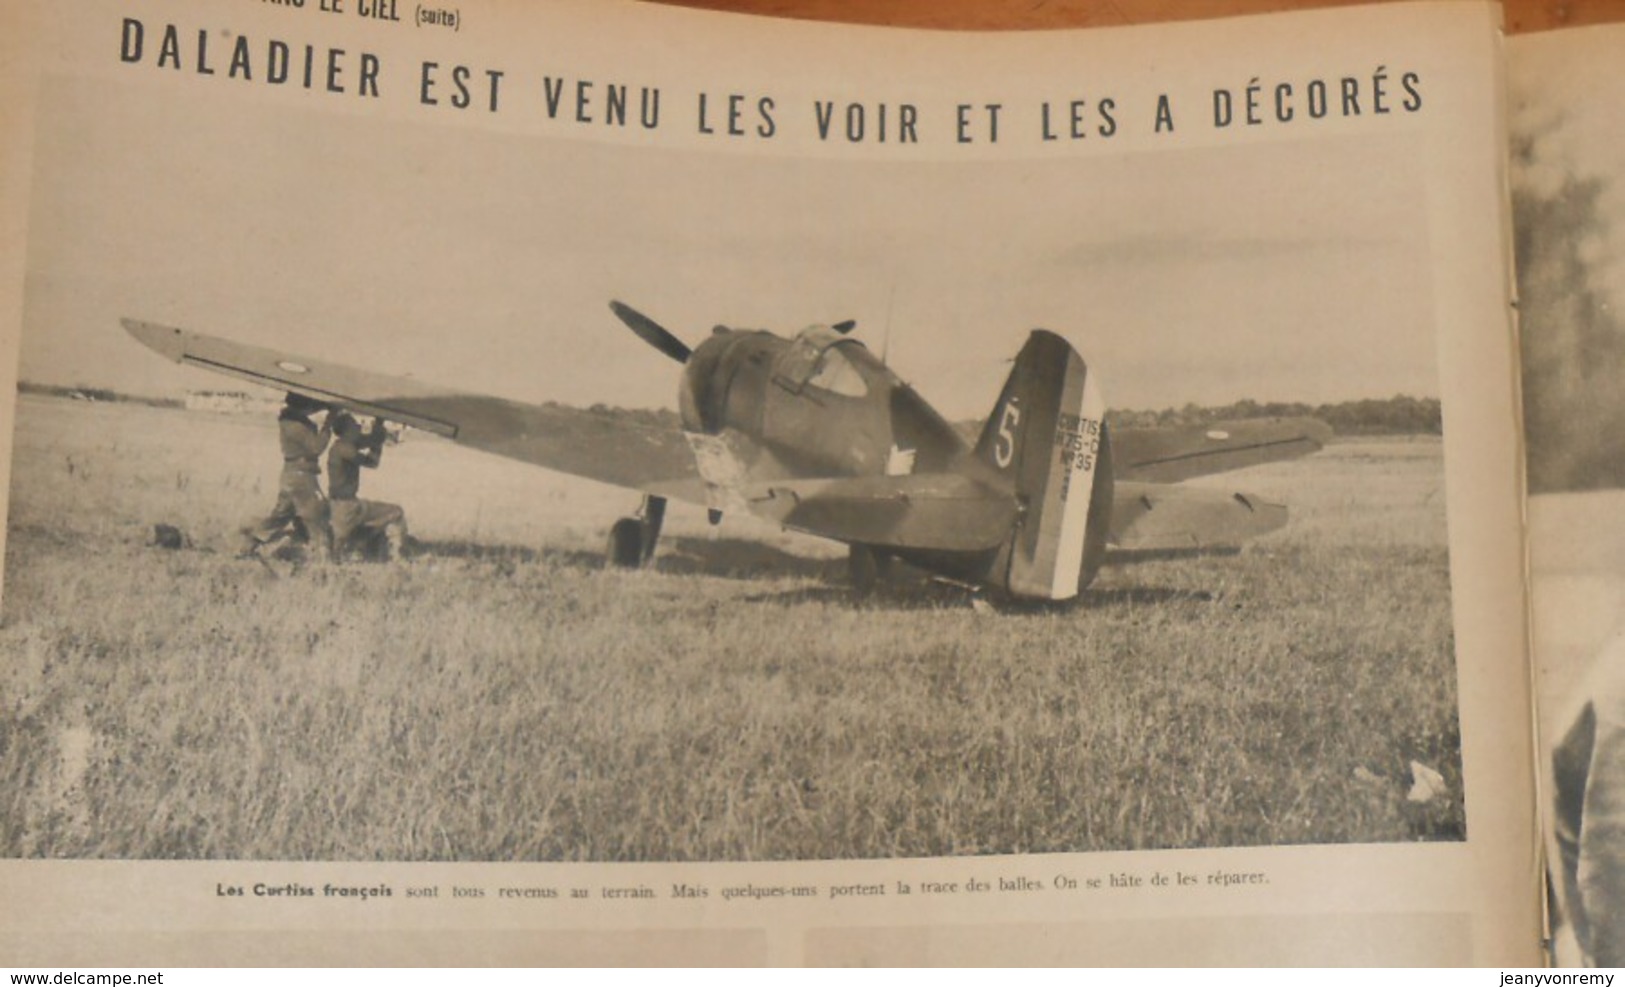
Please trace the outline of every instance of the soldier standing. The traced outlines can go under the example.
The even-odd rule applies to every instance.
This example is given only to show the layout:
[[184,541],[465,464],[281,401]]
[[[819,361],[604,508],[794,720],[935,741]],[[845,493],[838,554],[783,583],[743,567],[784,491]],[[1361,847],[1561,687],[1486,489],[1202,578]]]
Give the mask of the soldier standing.
[[380,464],[382,447],[387,436],[381,420],[375,419],[371,428],[364,432],[355,418],[339,409],[330,416],[334,438],[328,453],[327,464],[335,557],[340,558],[358,541],[364,546],[375,545],[380,534],[385,540],[387,557],[398,560],[402,557],[406,539],[406,523],[403,509],[393,503],[358,499],[361,467],[375,468]]
[[290,391],[278,416],[279,437],[283,462],[276,504],[269,516],[242,527],[239,554],[247,556],[256,554],[260,546],[292,533],[298,523],[302,525],[323,560],[332,557],[332,540],[328,506],[319,486],[319,457],[328,444],[331,432],[329,420],[325,420],[319,428],[312,420],[313,415],[328,408],[321,402]]

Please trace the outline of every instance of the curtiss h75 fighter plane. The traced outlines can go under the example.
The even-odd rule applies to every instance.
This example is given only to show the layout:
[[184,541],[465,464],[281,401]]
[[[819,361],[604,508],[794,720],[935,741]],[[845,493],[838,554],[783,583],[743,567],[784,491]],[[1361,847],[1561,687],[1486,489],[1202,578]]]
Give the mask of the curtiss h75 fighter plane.
[[468,447],[643,493],[639,512],[615,523],[609,535],[608,561],[618,566],[642,566],[652,559],[669,498],[706,507],[712,524],[737,511],[849,545],[852,583],[866,593],[893,556],[944,577],[1014,598],[1063,600],[1075,597],[1093,578],[1110,548],[1146,550],[1232,546],[1285,524],[1287,509],[1247,494],[1178,486],[1184,479],[1304,455],[1322,448],[1330,429],[1309,419],[1257,419],[1199,428],[1108,430],[1096,378],[1070,344],[1055,333],[1035,329],[1025,342],[977,442],[971,443],[850,333],[853,322],[810,326],[789,339],[766,331],[720,328],[694,348],[631,307],[614,301],[610,309],[638,336],[683,366],[678,392],[681,428],[661,428],[591,411],[474,395],[126,318],[122,324],[142,343],[173,360],[438,434]]

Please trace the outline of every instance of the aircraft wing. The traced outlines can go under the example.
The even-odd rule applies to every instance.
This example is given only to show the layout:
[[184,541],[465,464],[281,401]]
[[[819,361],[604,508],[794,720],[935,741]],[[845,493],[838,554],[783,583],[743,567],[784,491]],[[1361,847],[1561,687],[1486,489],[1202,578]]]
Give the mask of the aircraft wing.
[[1296,458],[1320,450],[1333,434],[1327,424],[1311,418],[1263,418],[1214,423],[1206,426],[1112,429],[1110,434],[1114,473],[1119,480],[1170,483],[1240,468]]
[[126,319],[121,322],[139,341],[177,363],[198,367],[283,391],[291,392],[431,432],[472,448],[581,477],[707,504],[705,486],[699,482],[694,452],[681,429],[642,425],[606,414],[555,405],[535,405],[494,397],[462,393],[407,378],[394,377],[242,344],[166,326]]
[[1113,502],[1110,547],[1122,550],[1150,550],[1230,548],[1283,526],[1287,519],[1287,508],[1249,494],[1163,484],[1127,481],[1116,483]]
[[955,551],[975,551],[995,548],[1008,536],[1018,511],[1015,498],[958,473],[925,473],[908,475],[776,480],[742,490],[752,513],[785,526],[852,543],[903,548],[922,548]]

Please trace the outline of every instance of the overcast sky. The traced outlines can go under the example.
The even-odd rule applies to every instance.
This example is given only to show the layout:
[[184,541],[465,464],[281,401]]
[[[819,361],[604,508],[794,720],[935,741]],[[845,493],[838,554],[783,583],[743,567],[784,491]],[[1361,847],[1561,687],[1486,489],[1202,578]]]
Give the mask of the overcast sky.
[[44,90],[30,223],[22,378],[160,395],[232,385],[223,378],[165,364],[124,336],[117,319],[126,315],[522,400],[673,407],[676,367],[619,326],[606,304],[619,297],[695,343],[716,323],[791,332],[809,323],[856,318],[861,337],[951,418],[985,415],[1027,330],[1041,325],[1067,335],[1099,374],[1109,404],[1137,408],[1252,399],[1317,402],[1403,394],[1438,396],[1425,196],[1415,143],[1404,132],[1072,159],[931,162],[810,161],[455,130],[248,101],[208,88],[183,103],[149,86],[59,79]]

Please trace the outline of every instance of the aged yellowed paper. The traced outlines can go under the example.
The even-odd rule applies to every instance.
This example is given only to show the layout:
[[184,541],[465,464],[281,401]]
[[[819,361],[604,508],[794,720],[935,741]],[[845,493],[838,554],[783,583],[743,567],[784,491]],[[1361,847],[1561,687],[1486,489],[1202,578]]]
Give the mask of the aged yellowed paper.
[[[17,7],[6,16],[5,330],[18,356],[7,533],[0,951],[17,963],[1533,963],[1540,936],[1497,10],[1425,4],[1103,32],[956,36],[776,22],[626,4],[424,6],[376,0],[210,5],[180,1]],[[339,412],[408,428],[369,454]],[[326,558],[349,518],[380,539]]]
[[1611,791],[1621,767],[1617,745],[1622,571],[1617,519],[1622,481],[1617,437],[1622,418],[1617,385],[1621,348],[1617,311],[1621,204],[1618,182],[1625,158],[1613,112],[1620,86],[1606,66],[1625,42],[1625,33],[1611,26],[1518,39],[1508,49],[1513,204],[1517,230],[1525,430],[1529,469],[1528,537],[1541,743],[1539,757],[1556,905],[1555,958],[1565,964],[1619,965],[1625,938],[1617,903],[1623,886],[1619,857],[1625,847],[1611,813]]

